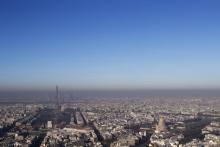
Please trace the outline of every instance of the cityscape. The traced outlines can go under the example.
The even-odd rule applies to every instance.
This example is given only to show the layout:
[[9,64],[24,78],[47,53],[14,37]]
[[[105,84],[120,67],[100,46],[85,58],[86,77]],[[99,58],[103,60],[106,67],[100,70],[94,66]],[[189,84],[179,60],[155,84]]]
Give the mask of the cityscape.
[[220,101],[219,97],[182,97],[132,97],[98,98],[72,98],[67,101],[62,98],[57,85],[54,93],[54,97],[48,101],[31,103],[2,103],[0,109],[1,120],[0,121],[0,146],[33,147],[76,147],[80,146],[109,147],[198,147],[220,147]]
[[0,147],[220,147],[220,0],[0,0]]

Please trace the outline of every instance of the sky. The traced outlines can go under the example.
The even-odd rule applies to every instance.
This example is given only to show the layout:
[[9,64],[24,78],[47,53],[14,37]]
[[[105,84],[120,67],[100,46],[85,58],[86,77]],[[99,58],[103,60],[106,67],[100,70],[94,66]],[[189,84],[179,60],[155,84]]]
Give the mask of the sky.
[[56,84],[65,89],[178,89],[202,88],[213,89],[220,88],[220,18],[220,1],[216,0],[101,0],[34,0],[0,0],[0,90],[23,89],[54,89]]

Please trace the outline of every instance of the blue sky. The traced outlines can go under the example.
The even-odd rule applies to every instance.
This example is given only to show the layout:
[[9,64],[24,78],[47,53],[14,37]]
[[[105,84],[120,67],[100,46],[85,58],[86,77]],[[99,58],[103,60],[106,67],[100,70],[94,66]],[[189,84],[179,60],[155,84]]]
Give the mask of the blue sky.
[[0,89],[37,89],[54,88],[54,84],[67,89],[146,89],[187,88],[220,88],[220,57],[220,8],[219,10],[220,2],[216,0],[111,0],[68,0],[64,1],[46,0],[0,0]]

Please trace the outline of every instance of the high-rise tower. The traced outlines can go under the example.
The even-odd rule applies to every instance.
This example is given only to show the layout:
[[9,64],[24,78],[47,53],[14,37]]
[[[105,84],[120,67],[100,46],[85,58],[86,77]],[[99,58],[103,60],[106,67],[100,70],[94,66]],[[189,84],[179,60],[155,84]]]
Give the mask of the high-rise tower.
[[55,96],[56,100],[55,100],[58,105],[59,103],[59,88],[60,87],[56,86],[56,98]]
[[59,87],[57,85],[56,88],[56,95],[55,100],[56,98],[55,102],[56,104],[56,108],[59,112],[61,110],[60,97],[59,91]]

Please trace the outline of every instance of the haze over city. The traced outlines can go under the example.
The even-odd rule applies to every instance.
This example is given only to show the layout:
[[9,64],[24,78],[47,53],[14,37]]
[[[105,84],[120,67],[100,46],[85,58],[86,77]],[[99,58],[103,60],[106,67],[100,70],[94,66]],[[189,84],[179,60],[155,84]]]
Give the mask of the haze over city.
[[220,49],[219,37],[220,31],[220,1],[216,0],[61,0],[0,0],[0,147],[220,147]]
[[219,56],[219,43],[218,39],[220,20],[218,19],[220,14],[218,1],[145,1],[142,0],[135,2],[131,0],[127,1],[123,0],[117,1],[99,1],[67,1],[63,2],[59,1],[1,1],[0,10],[0,16],[1,20],[0,27],[0,61],[1,72],[0,81],[0,87],[1,91],[10,90],[53,90],[56,84],[64,89],[69,90],[109,90],[126,89],[130,90],[143,89],[220,89],[220,83],[219,77],[220,71],[218,67],[220,63]]

